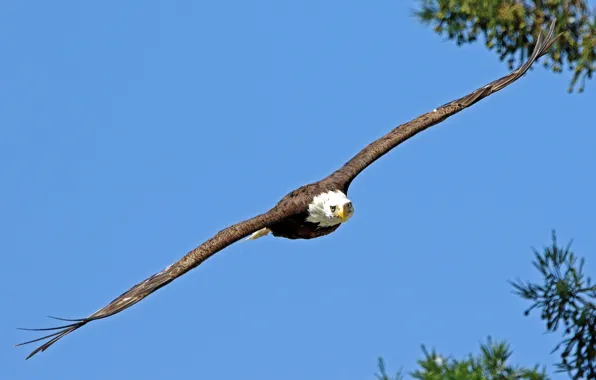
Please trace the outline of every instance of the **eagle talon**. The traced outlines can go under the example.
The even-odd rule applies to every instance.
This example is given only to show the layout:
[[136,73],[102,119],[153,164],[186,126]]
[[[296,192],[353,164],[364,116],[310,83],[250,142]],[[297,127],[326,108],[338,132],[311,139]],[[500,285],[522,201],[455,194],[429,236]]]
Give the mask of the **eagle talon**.
[[255,232],[246,238],[245,240],[254,240],[262,237],[268,235],[271,231],[269,228],[265,227]]

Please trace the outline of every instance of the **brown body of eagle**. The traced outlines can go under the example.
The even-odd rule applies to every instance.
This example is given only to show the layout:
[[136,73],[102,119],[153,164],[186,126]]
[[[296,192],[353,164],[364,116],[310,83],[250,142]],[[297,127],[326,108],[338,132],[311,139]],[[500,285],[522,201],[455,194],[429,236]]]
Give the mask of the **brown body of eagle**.
[[299,211],[268,226],[273,236],[291,239],[310,239],[326,235],[336,230],[341,224],[325,227],[306,221],[308,214],[308,206],[317,195],[332,191],[340,191],[347,196],[348,186],[345,181],[329,177],[324,180],[303,186],[291,192],[281,199],[276,206],[283,208],[293,208]]
[[50,339],[32,352],[27,359],[39,352],[43,351],[66,335],[93,321],[111,316],[128,308],[199,265],[219,251],[239,240],[265,228],[269,229],[273,235],[293,239],[306,239],[315,238],[333,232],[339,225],[323,227],[305,220],[308,214],[310,204],[316,196],[325,192],[338,190],[346,194],[353,179],[364,169],[396,146],[424,130],[469,107],[480,100],[502,89],[520,78],[538,58],[547,53],[558,36],[554,36],[554,21],[545,36],[541,32],[537,37],[534,49],[527,62],[509,74],[482,87],[459,99],[450,102],[397,127],[382,137],[367,146],[342,167],[321,181],[303,186],[285,196],[268,212],[225,228],[196,248],[192,250],[179,260],[160,272],[139,283],[115,299],[111,303],[85,318],[79,319],[58,319],[72,322],[67,325],[43,329],[24,329],[38,331],[55,331],[48,335],[19,345]]

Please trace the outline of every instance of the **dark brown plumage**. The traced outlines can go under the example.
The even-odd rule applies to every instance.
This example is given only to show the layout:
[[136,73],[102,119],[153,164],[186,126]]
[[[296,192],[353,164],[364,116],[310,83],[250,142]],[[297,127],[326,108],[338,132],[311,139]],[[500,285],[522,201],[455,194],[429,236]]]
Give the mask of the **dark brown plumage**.
[[92,321],[109,317],[128,308],[162,287],[196,267],[220,250],[249,235],[264,228],[269,228],[274,236],[280,236],[292,239],[310,239],[331,233],[340,226],[322,227],[305,221],[309,205],[315,196],[330,190],[339,190],[346,194],[353,179],[363,170],[379,158],[401,143],[422,131],[440,122],[509,85],[521,77],[539,57],[546,54],[558,36],[554,37],[554,21],[545,36],[541,32],[536,41],[534,50],[527,62],[511,73],[486,85],[459,99],[455,100],[399,126],[367,146],[342,167],[321,181],[303,186],[286,195],[268,212],[225,228],[204,243],[189,252],[177,262],[136,285],[115,299],[106,306],[87,317],[82,319],[70,320],[60,319],[72,323],[57,327],[42,329],[23,329],[38,331],[56,331],[51,334],[19,345],[50,339],[32,352],[27,359],[39,352],[43,351],[63,337]]
[[275,207],[285,208],[292,208],[297,211],[292,215],[268,226],[274,236],[292,239],[310,239],[326,235],[336,230],[339,226],[339,224],[329,227],[321,227],[309,222],[305,220],[308,215],[308,206],[314,197],[325,192],[337,190],[341,191],[347,195],[347,187],[344,182],[327,179],[303,186],[291,192],[282,198]]

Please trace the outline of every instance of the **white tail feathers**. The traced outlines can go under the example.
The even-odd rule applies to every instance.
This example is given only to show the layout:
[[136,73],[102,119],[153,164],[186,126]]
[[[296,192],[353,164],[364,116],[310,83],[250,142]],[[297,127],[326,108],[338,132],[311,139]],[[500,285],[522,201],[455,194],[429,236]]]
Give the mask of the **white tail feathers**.
[[246,238],[245,240],[254,240],[267,235],[272,231],[270,229],[265,227],[255,232]]

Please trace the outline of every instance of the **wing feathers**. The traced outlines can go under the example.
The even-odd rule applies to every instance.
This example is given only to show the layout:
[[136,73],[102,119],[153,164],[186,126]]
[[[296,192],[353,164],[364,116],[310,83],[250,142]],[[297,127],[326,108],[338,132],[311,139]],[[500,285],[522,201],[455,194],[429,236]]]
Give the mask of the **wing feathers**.
[[527,62],[509,74],[486,85],[461,98],[448,103],[397,127],[387,134],[367,146],[343,166],[328,177],[328,180],[339,183],[344,183],[345,189],[349,186],[352,180],[363,170],[379,158],[398,145],[424,130],[467,108],[484,98],[504,88],[522,77],[537,59],[546,54],[559,36],[554,36],[555,24],[553,20],[546,35],[540,32],[536,40],[534,49]]
[[189,252],[180,260],[132,287],[104,307],[83,319],[68,319],[52,317],[51,318],[74,323],[56,327],[32,329],[28,328],[19,328],[20,330],[37,331],[58,331],[45,336],[15,345],[20,346],[48,339],[50,340],[31,352],[27,359],[38,353],[44,351],[63,337],[80,328],[92,321],[109,317],[122,311],[135,304],[162,287],[196,267],[217,252],[226,247],[260,229],[277,222],[297,211],[290,207],[281,207],[277,206],[268,212],[231,226],[219,232],[213,237]]

